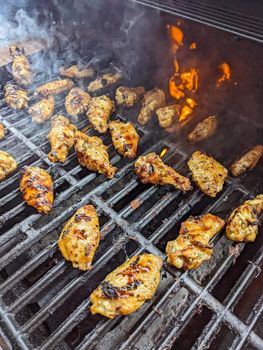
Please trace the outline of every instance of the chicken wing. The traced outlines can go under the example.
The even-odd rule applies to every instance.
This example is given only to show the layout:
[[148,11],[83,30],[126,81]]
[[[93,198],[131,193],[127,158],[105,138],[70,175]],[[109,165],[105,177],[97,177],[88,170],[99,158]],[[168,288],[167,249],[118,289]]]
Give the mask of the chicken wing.
[[90,95],[81,89],[81,88],[76,87],[71,89],[65,99],[65,108],[68,114],[74,116],[74,115],[83,114],[88,110],[88,108],[90,101]]
[[53,96],[49,96],[45,98],[44,98],[37,102],[28,109],[29,114],[32,116],[32,120],[36,123],[42,123],[50,119],[54,112],[55,106],[55,101]]
[[117,168],[112,166],[109,160],[109,156],[107,150],[107,146],[104,145],[101,139],[95,136],[90,137],[83,133],[78,130],[75,135],[74,145],[75,149],[80,165],[84,166],[88,169],[92,171],[98,172],[105,175],[106,177],[111,178],[113,177],[117,169]]
[[92,269],[93,258],[100,241],[100,233],[99,222],[95,207],[92,205],[85,205],[77,210],[75,213],[64,226],[58,241],[58,245],[61,252],[65,259],[72,262],[73,267],[78,268],[83,271]]
[[161,90],[157,88],[154,89],[149,91],[144,95],[144,97],[142,103],[142,107],[140,113],[138,117],[138,122],[142,125],[143,125],[147,124],[150,119],[152,113],[158,109],[165,106],[166,105],[165,96],[164,92]]
[[3,124],[1,122],[0,125],[0,140],[4,138],[5,136],[5,129]]
[[215,197],[223,188],[224,183],[228,173],[227,169],[217,161],[213,158],[199,151],[195,151],[190,159],[187,164],[192,174],[193,181],[195,182],[202,192],[211,197]]
[[32,82],[32,75],[29,63],[24,50],[23,48],[19,48],[16,46],[10,46],[9,50],[12,57],[13,57],[12,70],[12,74],[14,79],[17,83],[21,85],[26,86],[30,85]]
[[50,82],[46,83],[42,85],[37,88],[34,94],[35,96],[40,95],[45,97],[49,95],[55,95],[69,90],[73,87],[74,83],[69,79],[60,79],[62,80],[57,80]]
[[7,83],[5,86],[4,91],[5,91],[5,95],[4,95],[6,103],[12,108],[17,110],[21,110],[28,107],[28,105],[29,99],[26,91],[18,87],[11,83]]
[[77,65],[73,65],[69,67],[61,67],[59,70],[59,74],[62,76],[70,78],[75,78],[79,79],[84,78],[88,78],[93,77],[93,76],[95,72],[93,68],[91,67],[80,67]]
[[138,309],[148,300],[152,299],[160,282],[160,271],[163,263],[160,258],[152,254],[143,254],[138,256],[133,256],[109,274],[99,286],[94,290],[90,296],[90,298],[92,305],[90,308],[92,314],[100,314],[111,319],[119,315],[126,315],[134,312]]
[[209,260],[212,255],[213,251],[212,247],[209,245],[209,241],[223,228],[225,224],[224,220],[217,216],[208,213],[200,216],[194,217],[190,216],[186,221],[181,224],[179,235],[175,240],[168,242],[166,247],[167,261],[172,265],[178,268],[186,269],[194,269],[199,267],[204,261]]
[[74,137],[76,130],[77,132],[77,127],[69,122],[69,120],[62,115],[56,115],[52,120],[52,126],[48,136],[51,146],[51,151],[48,156],[49,160],[52,162],[61,162],[63,163],[66,159],[69,151],[72,147],[74,143]]
[[145,94],[145,90],[144,87],[137,87],[133,88],[125,86],[120,86],[122,87],[117,88],[115,96],[116,101],[118,105],[122,105],[127,107],[131,107],[132,106]]
[[174,124],[178,123],[180,114],[180,106],[178,105],[170,105],[158,109],[157,108],[156,113],[159,123],[160,127],[164,128],[168,128],[172,126]]
[[259,223],[258,218],[263,210],[263,194],[261,194],[252,199],[246,201],[238,207],[232,211],[227,221],[226,232],[227,237],[231,240],[241,242],[241,241],[252,242],[255,240],[258,233],[258,227]]
[[135,171],[137,175],[140,179],[142,183],[150,183],[156,185],[171,185],[181,191],[185,192],[191,189],[191,184],[189,179],[177,173],[174,169],[169,166],[165,165],[161,159],[156,153],[150,153],[144,156],[141,156],[136,160],[135,165]]
[[0,181],[2,181],[3,180],[17,168],[17,164],[14,158],[8,153],[1,150],[0,151]]
[[263,145],[257,145],[244,154],[241,158],[235,161],[230,167],[231,172],[234,177],[238,176],[249,170],[251,170],[256,166],[260,159],[263,155]]
[[92,98],[90,104],[87,114],[86,114],[89,121],[95,130],[96,130],[100,133],[106,133],[106,132],[108,128],[108,120],[110,116],[114,110],[114,104],[108,96],[104,95],[101,96]]
[[47,171],[39,167],[28,166],[30,167],[24,167],[21,172],[20,189],[22,193],[24,199],[28,205],[34,207],[40,214],[45,214],[51,211],[53,204],[54,199],[53,188],[53,181],[51,177]]
[[136,130],[132,124],[128,122],[129,123],[126,123],[118,121],[111,121],[109,124],[109,128],[111,133],[113,144],[115,148],[118,152],[119,153],[125,157],[129,158],[133,158],[136,156],[138,143],[139,143],[139,136]]
[[89,83],[87,90],[91,92],[95,92],[99,90],[115,83],[122,78],[122,75],[120,73],[116,72],[117,73],[108,73],[103,75],[99,77],[93,81]]
[[216,116],[210,116],[202,121],[196,125],[192,132],[187,136],[188,141],[195,143],[202,141],[212,136],[215,132],[218,124]]

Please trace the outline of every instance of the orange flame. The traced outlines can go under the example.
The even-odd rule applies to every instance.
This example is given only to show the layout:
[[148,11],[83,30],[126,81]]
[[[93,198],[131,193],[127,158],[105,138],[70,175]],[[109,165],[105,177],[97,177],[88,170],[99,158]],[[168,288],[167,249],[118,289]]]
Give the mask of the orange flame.
[[174,59],[173,64],[174,64],[175,74],[179,73],[179,64],[177,60],[178,59]]
[[164,155],[168,152],[168,148],[164,148],[161,152],[160,154],[160,158],[164,157]]
[[193,69],[189,70],[191,71],[181,73],[180,76],[180,77],[182,81],[185,86],[189,91],[196,92],[198,88],[198,74],[197,70],[193,68]]
[[197,48],[197,44],[194,42],[192,42],[189,47],[191,51],[192,50],[195,50]]
[[223,81],[229,80],[227,81],[231,80],[231,69],[229,64],[225,62],[223,62],[223,63],[219,65],[219,67],[222,72],[222,73],[221,77],[217,80],[217,84],[215,85],[219,86]]
[[172,25],[167,25],[169,35],[173,42],[177,44],[178,46],[182,44],[183,38],[183,32],[179,27]]
[[193,109],[186,105],[182,108],[179,118],[179,122],[182,126],[183,125],[187,122],[188,122],[190,118],[188,118],[191,113],[192,115]]
[[170,79],[169,84],[170,95],[178,100],[185,96],[185,94],[181,91],[179,90],[178,86],[177,86],[175,81],[175,77],[174,76]]
[[189,107],[193,109],[194,108],[197,106],[197,102],[193,99],[192,98],[188,98],[187,97],[186,102],[189,106]]

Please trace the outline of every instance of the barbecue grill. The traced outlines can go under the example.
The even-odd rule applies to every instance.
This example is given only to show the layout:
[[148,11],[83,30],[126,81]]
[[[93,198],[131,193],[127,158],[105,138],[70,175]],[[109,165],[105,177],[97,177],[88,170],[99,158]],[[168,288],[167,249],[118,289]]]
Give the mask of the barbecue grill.
[[[232,243],[222,232],[213,239],[214,251],[212,258],[196,270],[184,272],[164,263],[161,282],[154,298],[133,314],[109,320],[89,312],[89,296],[106,275],[132,255],[148,251],[165,259],[166,242],[177,237],[181,222],[190,216],[210,212],[226,219],[231,210],[246,199],[263,192],[262,161],[254,171],[247,173],[236,179],[229,177],[222,192],[214,199],[207,197],[195,187],[185,195],[169,187],[156,187],[140,183],[133,171],[133,162],[123,158],[114,151],[109,134],[102,136],[103,141],[108,145],[111,161],[119,170],[111,181],[80,167],[73,150],[63,165],[50,163],[47,157],[50,145],[46,138],[51,124],[34,125],[26,111],[14,112],[6,104],[2,96],[0,103],[0,121],[6,126],[7,136],[0,143],[0,148],[11,153],[18,163],[17,171],[0,184],[0,347],[4,349],[191,349],[263,349],[262,321],[263,241],[261,228],[255,244]],[[198,114],[176,134],[169,134],[159,128],[154,118],[143,128],[136,121],[140,105],[127,109],[117,108],[112,118],[133,121],[141,137],[138,154],[167,151],[162,160],[184,174],[189,176],[186,163],[193,151],[199,149],[206,151],[227,166],[248,147],[262,142],[263,128],[261,120],[263,109],[262,97],[263,81],[258,78],[261,72],[263,27],[262,19],[247,17],[251,30],[243,28],[242,14],[226,11],[224,21],[217,5],[206,8],[185,2],[136,1],[148,6],[128,2],[114,1],[106,14],[101,1],[97,5],[86,3],[91,17],[83,19],[83,7],[61,8],[55,3],[50,5],[52,15],[44,28],[52,28],[52,20],[56,19],[56,38],[49,47],[31,55],[30,59],[37,75],[29,92],[32,104],[35,87],[56,77],[58,66],[75,61],[94,65],[98,75],[115,67],[124,72],[123,83],[129,85],[143,85],[148,89],[158,86],[167,90],[167,84],[172,68],[166,25],[183,21],[185,36],[190,40],[195,40],[200,48],[194,59],[204,74],[208,74],[203,95],[199,95],[200,107]],[[88,203],[94,204],[99,214],[102,239],[96,254],[92,270],[84,272],[72,268],[63,258],[57,248],[57,240],[64,224],[79,207]],[[19,170],[26,165],[37,165],[49,170],[55,181],[55,205],[50,214],[43,216],[25,204],[19,191]],[[185,143],[185,135],[201,119],[215,112],[219,117],[219,129],[213,138],[194,146]],[[225,59],[230,61],[237,84],[214,92],[212,82],[215,72],[208,69],[207,56],[212,67]],[[87,128],[86,116],[70,119],[89,135],[96,135],[95,131]],[[56,97],[56,113],[66,114],[63,94]],[[1,83],[11,80],[10,65],[1,68]],[[116,86],[112,86],[105,91],[113,98]],[[144,31],[144,45],[138,37],[138,29]],[[226,24],[235,17],[235,29]],[[78,83],[85,88],[87,81],[83,80]],[[78,24],[74,23],[75,18],[82,18]],[[185,57],[186,65],[193,59]],[[43,23],[44,11],[38,25]]]

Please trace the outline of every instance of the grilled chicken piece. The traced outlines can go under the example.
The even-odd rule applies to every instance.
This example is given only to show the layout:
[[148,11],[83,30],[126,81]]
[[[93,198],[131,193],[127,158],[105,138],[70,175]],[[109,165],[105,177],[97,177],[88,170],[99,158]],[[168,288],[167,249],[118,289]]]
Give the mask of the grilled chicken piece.
[[5,100],[8,105],[12,108],[17,110],[21,110],[28,107],[28,105],[29,99],[26,91],[18,87],[11,83],[7,83],[4,88],[5,92]]
[[89,83],[87,90],[91,92],[95,92],[99,90],[115,83],[119,80],[120,80],[122,76],[120,73],[116,72],[117,73],[108,73],[103,75],[99,77],[93,81]]
[[59,74],[62,76],[70,78],[75,78],[79,79],[84,78],[88,78],[93,77],[93,76],[95,72],[93,68],[89,67],[80,67],[77,65],[73,65],[69,67],[61,67],[59,70]]
[[231,240],[241,242],[241,241],[252,242],[255,240],[258,233],[258,228],[259,222],[258,218],[263,210],[263,194],[260,194],[253,199],[245,201],[245,202],[235,209],[232,212],[227,220],[226,233],[227,237]]
[[189,179],[177,173],[174,169],[169,166],[165,165],[159,156],[155,153],[150,153],[144,156],[140,156],[135,163],[135,171],[137,175],[140,179],[142,183],[150,183],[156,185],[171,185],[181,191],[185,192],[191,189],[191,184]]
[[100,233],[99,222],[95,207],[92,205],[85,205],[77,210],[75,213],[64,226],[58,241],[58,245],[61,252],[65,259],[72,262],[73,267],[78,268],[84,271],[92,269],[92,261],[95,253],[100,241]]
[[138,122],[142,125],[143,125],[147,124],[150,119],[152,113],[158,109],[165,106],[166,105],[165,96],[164,92],[161,90],[157,88],[154,89],[149,91],[144,95],[144,97],[142,103],[142,107],[140,113],[138,117]]
[[107,146],[104,145],[101,139],[95,136],[90,137],[83,133],[78,130],[75,135],[74,145],[75,149],[80,165],[84,166],[88,169],[92,171],[98,172],[105,175],[108,178],[112,178],[116,172],[117,168],[112,166],[109,160],[109,156],[107,150]]
[[46,83],[42,85],[37,88],[34,94],[36,96],[38,95],[45,96],[58,94],[69,90],[73,87],[74,83],[69,79],[60,79],[62,80],[57,80],[50,82]]
[[32,120],[36,123],[42,123],[49,119],[50,119],[54,112],[55,106],[55,101],[53,96],[49,96],[45,98],[44,98],[37,102],[28,109],[29,114],[32,116]]
[[213,158],[207,155],[200,152],[201,151],[197,151],[192,154],[192,156],[188,162],[188,166],[192,174],[193,181],[195,182],[202,192],[211,197],[215,197],[223,188],[224,183],[228,173],[227,169],[217,161]]
[[144,87],[137,87],[133,88],[125,86],[120,86],[122,87],[117,88],[115,96],[116,101],[118,105],[122,105],[127,107],[131,107],[132,106],[145,94],[145,90]]
[[81,89],[81,88],[76,87],[71,89],[65,99],[65,107],[68,114],[74,116],[74,115],[83,114],[88,110],[88,108],[90,101],[90,95]]
[[244,154],[241,158],[235,161],[230,167],[231,172],[233,176],[238,176],[249,170],[251,170],[256,166],[260,159],[263,155],[263,145],[257,145]]
[[160,271],[163,263],[160,258],[152,254],[143,254],[138,256],[133,256],[109,274],[99,286],[94,290],[90,296],[90,298],[92,305],[90,308],[92,314],[100,314],[111,319],[119,315],[126,315],[134,312],[138,309],[148,300],[152,299],[160,282]]
[[87,114],[86,114],[89,121],[92,125],[94,129],[98,131],[100,133],[106,133],[106,132],[108,128],[108,120],[111,114],[114,110],[114,104],[108,96],[104,95],[101,96],[92,98],[90,104]]
[[24,199],[28,205],[34,207],[40,214],[45,214],[51,211],[53,204],[54,199],[53,188],[53,182],[51,177],[47,171],[39,167],[28,166],[23,168],[21,174],[20,189],[22,193]]
[[157,109],[156,113],[159,123],[160,127],[164,128],[168,128],[172,126],[173,124],[178,123],[180,114],[180,106],[178,105],[171,105],[167,106]]
[[209,241],[223,228],[225,224],[224,220],[217,216],[208,213],[200,216],[194,217],[190,216],[186,221],[181,224],[179,235],[175,240],[168,242],[166,247],[167,261],[172,265],[178,268],[186,269],[194,269],[199,267],[204,261],[209,260],[212,255],[213,251],[212,247],[209,245]]
[[30,85],[32,82],[32,75],[29,63],[24,50],[23,48],[19,48],[16,46],[10,46],[9,50],[12,57],[13,57],[12,70],[12,74],[14,79],[17,83],[21,85],[26,86]]
[[17,164],[14,158],[8,153],[0,150],[0,181],[2,181],[3,180],[17,168]]
[[66,159],[69,151],[72,147],[74,143],[74,137],[76,130],[77,132],[77,127],[69,122],[69,120],[62,115],[56,115],[52,120],[52,127],[48,136],[49,140],[51,144],[51,151],[48,155],[49,160],[52,162],[61,162],[63,163]]
[[202,121],[196,125],[192,132],[187,136],[188,141],[195,143],[202,141],[212,136],[215,132],[218,124],[216,116],[210,116]]
[[0,140],[4,138],[5,136],[5,129],[3,124],[1,122],[0,125]]
[[109,124],[109,128],[111,133],[113,144],[118,153],[119,153],[125,157],[129,158],[133,158],[136,156],[138,143],[139,143],[139,136],[135,128],[132,124],[128,122],[126,123],[118,121],[111,121]]

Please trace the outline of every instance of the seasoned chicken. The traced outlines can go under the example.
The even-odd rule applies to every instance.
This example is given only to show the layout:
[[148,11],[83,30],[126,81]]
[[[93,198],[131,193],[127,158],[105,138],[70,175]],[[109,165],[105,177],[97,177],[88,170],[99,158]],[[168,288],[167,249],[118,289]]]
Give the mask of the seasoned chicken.
[[95,136],[90,137],[83,133],[78,130],[75,135],[74,145],[75,149],[80,165],[84,166],[88,169],[92,171],[98,172],[105,175],[106,177],[111,178],[113,177],[117,169],[117,168],[112,166],[109,160],[109,156],[107,150],[107,146],[104,145],[101,139]]
[[142,107],[140,113],[138,117],[138,122],[143,125],[147,124],[153,112],[154,112],[158,109],[165,106],[166,105],[165,96],[164,92],[158,88],[154,88],[154,89],[147,92],[144,96],[142,103]]
[[249,170],[251,170],[256,166],[260,159],[263,155],[263,145],[257,145],[244,154],[241,158],[232,163],[230,167],[231,172],[233,176],[238,176]]
[[150,183],[156,185],[171,185],[181,191],[185,192],[191,189],[191,184],[189,179],[177,173],[174,169],[169,166],[165,165],[159,156],[155,153],[150,153],[144,156],[140,156],[136,161],[135,164],[135,171],[137,175],[140,179],[142,183]]
[[117,151],[119,153],[125,157],[129,158],[133,158],[136,156],[138,143],[139,143],[139,136],[136,130],[132,124],[128,122],[126,123],[118,121],[112,121],[109,123],[109,127],[112,138],[112,140],[114,147]]
[[196,143],[204,140],[212,136],[215,132],[218,124],[216,116],[210,116],[202,121],[196,125],[192,132],[187,136],[188,141]]
[[159,123],[160,127],[164,128],[168,128],[172,126],[173,124],[178,123],[180,114],[180,106],[178,105],[170,105],[158,109],[157,108],[156,113]]
[[86,114],[89,121],[95,130],[96,130],[100,133],[106,133],[106,132],[108,128],[108,120],[111,114],[114,110],[114,104],[108,96],[104,95],[101,96],[92,98],[90,104],[87,114]]
[[69,79],[60,79],[62,80],[57,80],[50,82],[46,83],[42,85],[37,88],[34,94],[35,96],[39,95],[44,96],[59,94],[66,91],[70,90],[73,87],[74,83]]
[[54,199],[53,188],[53,182],[51,177],[47,171],[39,167],[28,166],[30,167],[24,167],[21,172],[20,189],[22,193],[24,199],[28,205],[34,207],[40,214],[45,214],[51,211],[53,204]]
[[69,122],[69,120],[62,115],[56,115],[52,120],[52,126],[48,136],[51,146],[51,151],[48,155],[49,160],[52,162],[61,162],[63,163],[66,159],[69,151],[72,147],[74,143],[74,137],[76,130],[77,132],[77,127]]
[[92,293],[90,296],[90,300],[92,304],[90,308],[92,314],[100,314],[111,319],[119,315],[126,315],[136,311],[138,309],[148,300],[153,298],[160,281],[160,271],[163,263],[160,258],[152,254],[142,254],[138,256],[134,256],[112,271]]
[[61,67],[59,70],[59,74],[62,76],[70,78],[75,78],[79,79],[84,78],[88,78],[93,77],[93,76],[95,72],[93,68],[91,67],[80,67],[77,65],[73,65],[69,67]]
[[186,221],[181,224],[181,228],[178,237],[174,240],[168,242],[166,247],[167,261],[175,267],[185,269],[194,269],[199,267],[204,261],[209,260],[212,255],[213,251],[212,247],[209,245],[209,241],[223,228],[225,224],[224,220],[217,216],[208,213],[200,216],[194,217],[190,216]]
[[197,151],[192,154],[192,156],[188,162],[188,166],[192,174],[192,178],[194,182],[195,182],[202,192],[211,197],[215,197],[223,188],[224,183],[228,173],[227,169],[217,161],[213,158],[199,151]]
[[73,115],[84,114],[88,109],[89,104],[91,99],[89,94],[84,91],[80,88],[76,87],[71,89],[65,99],[65,108],[66,110],[69,115]]
[[122,105],[127,107],[131,107],[132,106],[144,95],[145,91],[144,87],[137,87],[133,88],[125,86],[120,86],[122,87],[117,88],[115,96],[116,101],[118,105]]
[[259,222],[258,218],[263,210],[263,194],[261,194],[252,199],[246,201],[238,207],[232,211],[227,221],[226,232],[227,237],[231,240],[241,242],[241,241],[252,242],[255,240],[258,233],[258,228]]
[[5,136],[5,129],[3,124],[1,122],[0,125],[0,140],[4,138]]
[[115,83],[122,78],[122,75],[120,73],[116,72],[117,73],[108,73],[101,76],[94,80],[95,81],[90,82],[87,88],[88,91],[92,92],[96,92],[96,91],[106,87]]
[[61,252],[65,259],[72,262],[73,267],[78,268],[83,271],[92,269],[93,258],[100,241],[100,233],[99,222],[95,207],[92,205],[86,205],[79,208],[64,226],[58,241],[58,245]]
[[12,70],[12,74],[14,79],[17,83],[21,85],[26,86],[30,85],[32,82],[32,75],[29,63],[24,50],[23,48],[19,48],[16,46],[10,46],[9,50],[12,57],[13,57]]
[[42,123],[50,119],[54,112],[55,106],[55,101],[53,96],[49,96],[45,98],[44,98],[37,102],[28,109],[29,114],[32,116],[32,120],[36,123]]
[[0,181],[2,181],[3,180],[17,168],[17,164],[14,158],[8,153],[0,150]]
[[5,91],[5,95],[4,95],[6,103],[12,108],[17,110],[21,110],[28,107],[28,105],[29,99],[26,91],[18,87],[11,83],[7,83],[5,86],[4,91]]

